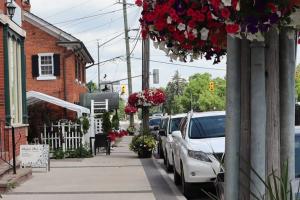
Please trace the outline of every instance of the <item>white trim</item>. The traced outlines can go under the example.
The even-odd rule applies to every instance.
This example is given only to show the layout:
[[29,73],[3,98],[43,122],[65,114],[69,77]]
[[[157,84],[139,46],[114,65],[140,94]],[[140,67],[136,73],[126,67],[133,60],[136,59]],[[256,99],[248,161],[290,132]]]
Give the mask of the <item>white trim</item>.
[[46,75],[37,77],[37,80],[42,80],[40,81],[47,80],[56,80],[57,79],[56,76],[44,76]]
[[[54,80],[57,78],[54,75],[54,53],[40,53],[38,54],[39,66],[39,77],[38,75],[37,80]],[[52,68],[52,74],[42,75],[41,72],[42,71],[41,68],[42,66],[41,61],[41,57],[45,57],[46,56],[51,56],[51,60],[52,64],[51,62]]]
[[11,29],[21,36],[24,37],[26,37],[26,31],[24,30],[11,20],[7,15],[1,14],[0,15],[0,23],[4,24],[8,24],[8,25],[10,28]]

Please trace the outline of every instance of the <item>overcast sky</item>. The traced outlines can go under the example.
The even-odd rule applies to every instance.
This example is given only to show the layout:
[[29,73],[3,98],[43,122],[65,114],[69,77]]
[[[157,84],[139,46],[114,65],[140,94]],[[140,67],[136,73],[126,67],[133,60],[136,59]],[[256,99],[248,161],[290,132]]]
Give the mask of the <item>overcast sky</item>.
[[[117,3],[118,0],[53,0],[49,1],[39,0],[31,0],[32,12],[42,18],[59,27],[83,41],[97,63],[97,40],[101,44],[118,35],[124,33],[122,5]],[[154,69],[160,69],[160,85],[153,85],[151,78],[151,87],[165,87],[167,83],[172,77],[177,69],[182,77],[186,78],[195,73],[209,72],[215,77],[225,77],[226,58],[224,58],[221,63],[213,66],[212,61],[201,60],[190,63],[186,63],[174,62],[174,64],[180,64],[192,66],[191,67],[151,62],[150,67],[151,71]],[[124,58],[106,64],[101,66],[101,77],[107,74],[106,81],[113,81],[127,77],[127,66]],[[107,60],[116,57],[126,55],[124,35],[116,39],[100,48],[100,61]],[[128,21],[130,29],[134,29],[139,28],[139,20],[141,9],[135,6],[128,6]],[[162,51],[155,49],[151,44],[151,60],[153,60],[171,63]],[[132,59],[132,76],[141,75],[141,60]],[[87,70],[87,81],[92,80],[97,83],[97,68],[96,66]],[[141,58],[141,41],[139,41],[136,46],[131,57]],[[141,90],[141,78],[135,78],[133,81],[133,90],[137,91]],[[131,30],[130,34],[131,40],[130,45],[132,50],[135,45],[135,41],[133,40],[136,36],[137,32]],[[84,18],[92,14],[94,17]],[[133,3],[133,0],[128,0],[128,3]],[[120,83],[127,84],[127,80]],[[74,19],[83,18],[83,19],[74,21]],[[208,69],[195,68],[197,67],[203,67]],[[222,70],[212,70],[217,68]],[[300,57],[298,52],[298,58]]]

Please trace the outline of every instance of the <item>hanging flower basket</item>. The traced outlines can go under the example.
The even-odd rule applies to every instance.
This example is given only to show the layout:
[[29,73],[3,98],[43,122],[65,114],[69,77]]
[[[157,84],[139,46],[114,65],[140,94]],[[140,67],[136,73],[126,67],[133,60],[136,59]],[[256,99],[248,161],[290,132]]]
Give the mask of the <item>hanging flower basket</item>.
[[128,104],[129,105],[126,105],[125,109],[125,113],[128,115],[130,115],[135,113],[139,110],[137,108]]
[[165,102],[166,98],[166,97],[163,91],[159,89],[149,89],[138,93],[134,93],[129,96],[128,101],[128,106],[127,108],[129,112],[131,108],[133,111],[133,107],[138,108],[146,107],[157,106]]
[[271,27],[275,25],[284,26],[289,26],[291,22],[291,14],[295,12],[297,8],[300,4],[299,0],[284,1],[272,0],[257,1],[257,0],[240,1],[236,0],[208,0],[211,9],[213,13],[218,19],[226,24],[226,30],[229,34],[240,37],[243,35],[249,39],[264,40],[263,34],[269,31]]
[[226,31],[224,22],[216,18],[210,10],[210,5],[208,1],[178,0],[142,0],[137,0],[136,4],[143,7],[142,17],[141,18],[142,34],[143,38],[150,37],[154,42],[154,46],[159,49],[165,51],[166,55],[170,57],[171,60],[179,60],[185,62],[190,58],[190,60],[197,59],[200,57],[204,57],[208,60],[214,58],[214,62],[218,63],[220,59],[226,52]]

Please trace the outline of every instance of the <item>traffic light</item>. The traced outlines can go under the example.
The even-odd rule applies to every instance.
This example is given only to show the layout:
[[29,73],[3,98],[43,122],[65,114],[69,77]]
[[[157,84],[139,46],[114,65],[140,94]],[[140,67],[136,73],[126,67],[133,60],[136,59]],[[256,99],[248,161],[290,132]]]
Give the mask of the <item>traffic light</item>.
[[215,84],[212,80],[209,84],[209,90],[212,92],[214,92],[215,88]]
[[122,95],[126,93],[126,87],[127,86],[123,85],[121,87],[121,93]]

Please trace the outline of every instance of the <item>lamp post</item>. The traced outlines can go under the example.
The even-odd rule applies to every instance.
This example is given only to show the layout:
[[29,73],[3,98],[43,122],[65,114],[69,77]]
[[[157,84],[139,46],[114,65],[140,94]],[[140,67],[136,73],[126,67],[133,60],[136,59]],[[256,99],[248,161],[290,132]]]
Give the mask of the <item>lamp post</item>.
[[7,6],[7,11],[10,18],[11,19],[12,19],[15,13],[16,6],[13,4],[12,0],[10,1],[12,2],[8,2],[6,6]]

